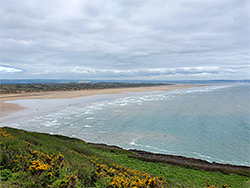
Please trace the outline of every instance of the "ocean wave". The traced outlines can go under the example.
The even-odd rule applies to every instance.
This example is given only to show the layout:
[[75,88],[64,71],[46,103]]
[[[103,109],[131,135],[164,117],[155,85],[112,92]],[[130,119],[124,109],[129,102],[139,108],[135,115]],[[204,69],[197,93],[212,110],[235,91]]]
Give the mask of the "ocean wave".
[[45,122],[43,124],[43,122],[39,124],[47,127],[48,127],[60,125],[60,123],[49,121]]
[[88,111],[84,112],[84,114],[93,114],[94,112],[90,110],[86,110]]
[[[231,87],[233,87],[233,85],[224,85],[222,86],[210,86],[195,88],[184,89],[168,91],[157,92],[152,94],[144,93],[142,94],[143,96],[136,94],[138,95],[133,95],[130,97],[122,97],[115,100],[113,102],[109,101],[105,101],[104,104],[102,103],[101,105],[104,105],[107,109],[107,107],[118,106],[126,106],[136,104],[140,104],[140,105],[144,102],[153,102],[167,100],[171,98],[173,98],[179,95],[182,95],[196,93],[205,93],[210,92],[216,90],[223,89]],[[100,105],[99,104],[96,104],[92,107],[96,106]]]

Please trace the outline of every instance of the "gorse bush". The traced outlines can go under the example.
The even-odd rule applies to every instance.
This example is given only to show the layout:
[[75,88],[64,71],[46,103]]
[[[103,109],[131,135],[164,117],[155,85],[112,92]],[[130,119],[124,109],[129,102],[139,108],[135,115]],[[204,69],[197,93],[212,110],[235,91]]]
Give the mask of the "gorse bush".
[[[57,188],[76,187],[124,188],[129,187],[145,188],[160,187],[209,187],[213,188],[244,187],[250,182],[248,177],[244,177],[237,175],[229,175],[213,172],[205,172],[179,167],[175,167],[171,165],[153,163],[141,161],[127,151],[123,151],[92,146],[80,140],[57,135],[53,136],[46,134],[29,132],[8,128],[0,129],[0,149],[1,187],[53,187]],[[229,185],[226,185],[228,181]]]
[[[16,181],[12,178],[11,185],[38,187],[85,187],[83,186],[92,187],[163,187],[167,185],[166,181],[164,181],[162,177],[153,177],[148,173],[126,168],[115,164],[110,164],[94,156],[88,156],[73,150],[67,151],[70,153],[81,156],[82,160],[80,166],[84,167],[80,169],[70,165],[70,164],[61,153],[52,153],[42,152],[38,150],[34,150],[35,145],[23,140],[18,141],[22,143],[22,147],[18,149],[13,153],[12,149],[14,148],[17,141],[15,137],[0,129],[0,133],[3,138],[1,139],[3,143],[1,143],[2,152],[1,169],[2,167],[1,176],[3,182],[8,180],[15,174]],[[20,181],[20,180],[24,174],[28,181],[24,182]],[[85,178],[86,174],[89,178]]]

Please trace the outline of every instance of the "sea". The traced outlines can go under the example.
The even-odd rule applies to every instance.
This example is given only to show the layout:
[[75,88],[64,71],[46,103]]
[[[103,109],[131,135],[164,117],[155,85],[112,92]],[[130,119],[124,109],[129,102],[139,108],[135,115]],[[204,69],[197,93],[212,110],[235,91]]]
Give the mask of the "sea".
[[127,149],[135,149],[158,153],[176,155],[190,157],[218,163],[250,166],[250,83],[220,83],[212,84],[201,87],[197,87],[167,91],[129,93],[102,95],[95,95],[86,97],[71,99],[33,99],[10,101],[6,101],[9,103],[17,103],[26,107],[27,109],[0,119],[0,127],[7,126],[32,131],[63,135],[78,138],[88,142],[97,143],[104,143],[110,145],[115,145]]

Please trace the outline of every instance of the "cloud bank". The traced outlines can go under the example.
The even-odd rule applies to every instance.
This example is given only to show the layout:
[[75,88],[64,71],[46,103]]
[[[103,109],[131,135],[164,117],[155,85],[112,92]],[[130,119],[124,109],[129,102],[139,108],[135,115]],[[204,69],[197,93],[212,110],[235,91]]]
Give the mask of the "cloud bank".
[[100,0],[92,1],[88,0],[84,1],[78,0],[51,0],[37,1],[1,0],[0,11],[1,15],[0,20],[0,66],[1,78],[70,78],[107,79],[112,78],[121,79],[250,79],[249,62],[250,57],[249,52],[250,41],[249,34],[249,0],[223,0],[219,1],[211,0],[206,1],[192,0],[167,1],[163,0],[135,0],[113,1]]

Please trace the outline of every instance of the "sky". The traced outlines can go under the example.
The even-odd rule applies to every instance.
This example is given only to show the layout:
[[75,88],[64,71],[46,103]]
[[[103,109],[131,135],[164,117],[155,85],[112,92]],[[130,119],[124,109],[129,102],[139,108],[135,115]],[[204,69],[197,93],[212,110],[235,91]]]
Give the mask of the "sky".
[[118,0],[14,0],[0,0],[0,79],[108,79],[117,80],[121,79],[136,80],[202,80],[225,79],[250,79],[250,0],[244,0]]

